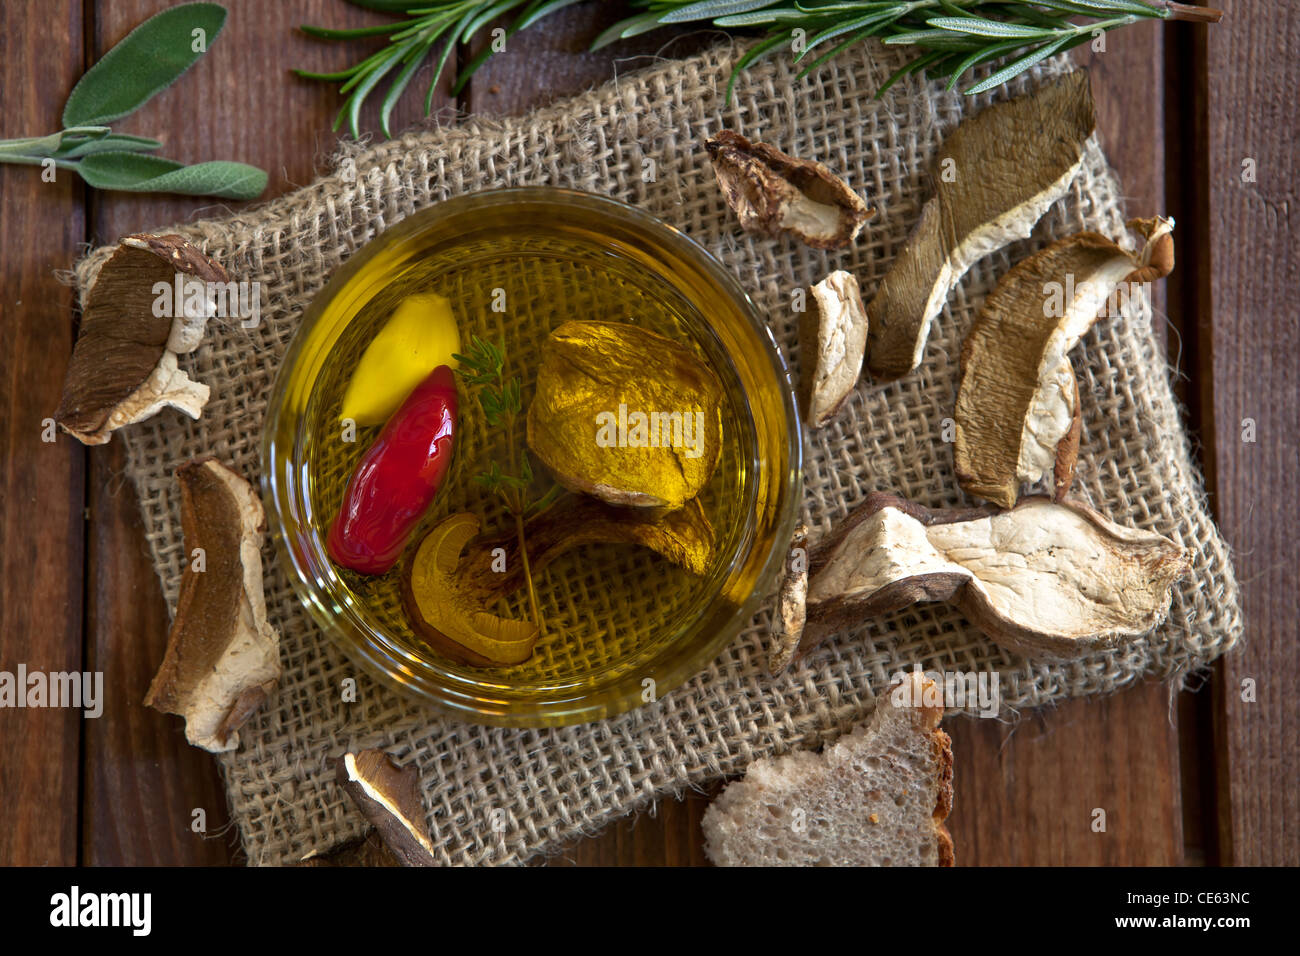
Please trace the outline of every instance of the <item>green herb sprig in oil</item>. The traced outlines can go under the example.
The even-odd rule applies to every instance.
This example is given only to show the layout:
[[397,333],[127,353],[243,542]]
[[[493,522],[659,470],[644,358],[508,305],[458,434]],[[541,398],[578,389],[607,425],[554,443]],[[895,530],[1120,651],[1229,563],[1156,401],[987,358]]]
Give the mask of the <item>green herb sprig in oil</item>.
[[465,384],[476,389],[480,406],[490,427],[505,429],[508,452],[506,465],[493,460],[485,470],[473,478],[476,483],[500,496],[514,519],[520,555],[534,622],[541,631],[544,627],[527,553],[524,519],[528,512],[544,506],[554,498],[556,486],[536,500],[529,497],[533,475],[526,451],[521,451],[517,436],[517,422],[522,411],[521,380],[517,375],[507,375],[507,362],[503,346],[472,336],[472,345],[467,354],[453,354],[460,367],[456,372]]

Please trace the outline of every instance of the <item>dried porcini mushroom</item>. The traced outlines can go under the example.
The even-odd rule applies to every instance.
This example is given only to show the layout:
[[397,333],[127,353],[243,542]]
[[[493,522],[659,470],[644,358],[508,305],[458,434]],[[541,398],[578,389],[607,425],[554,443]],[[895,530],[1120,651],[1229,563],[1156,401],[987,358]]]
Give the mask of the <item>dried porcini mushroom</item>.
[[1190,567],[1187,553],[1160,534],[1120,526],[1080,503],[1031,498],[1009,511],[994,513],[978,510],[931,511],[891,495],[875,493],[811,554],[805,625],[798,648],[801,657],[830,633],[921,601],[944,601],[956,605],[990,640],[1026,656],[1067,659],[1116,646],[1155,627],[1165,619],[1171,601],[1170,588]]
[[1082,232],[1060,240],[1015,265],[988,295],[964,342],[961,361],[962,376],[955,408],[954,464],[959,482],[965,491],[1008,508],[1015,504],[1020,487],[1053,475],[1059,498],[1068,488],[1077,449],[1078,391],[1068,354],[1097,319],[1099,311],[1116,312],[1119,294],[1149,279],[1162,278],[1173,266],[1172,219],[1150,219],[1131,223],[1147,240],[1139,252],[1132,254],[1098,233]]
[[[595,544],[623,544],[646,547],[698,577],[707,574],[712,558],[715,533],[698,499],[693,499],[680,508],[666,513],[650,509],[615,507],[582,495],[566,494],[548,507],[527,517],[524,524],[524,537],[528,544],[529,567],[534,576],[559,556],[575,548]],[[522,561],[518,560],[518,535],[512,534],[480,539],[467,548],[456,573],[460,589],[486,607],[526,585]]]
[[816,249],[835,249],[850,245],[872,213],[862,199],[840,178],[822,163],[795,158],[765,144],[750,141],[733,130],[725,129],[706,142],[706,148],[725,199],[746,231],[776,237],[786,232]]
[[336,779],[357,804],[365,817],[376,829],[385,845],[403,866],[436,866],[437,862],[424,822],[424,812],[419,790],[418,772],[413,764],[400,769],[381,751],[372,749],[345,753],[336,765]]
[[[177,355],[193,351],[200,343],[206,323],[215,308],[206,295],[207,283],[226,283],[230,280],[224,269],[179,235],[134,235],[123,238],[114,254],[104,263],[87,294],[80,329],[66,375],[62,399],[53,417],[64,430],[88,445],[107,443],[115,429],[149,418],[168,405],[197,420],[209,396],[209,387],[191,380],[177,365]],[[173,296],[171,309],[156,310],[156,283],[183,290],[183,296]],[[175,316],[157,315],[155,311],[172,311]]]
[[793,659],[799,647],[806,620],[806,602],[809,568],[806,546],[808,535],[807,527],[800,525],[795,530],[784,576],[778,592],[777,607],[777,619],[767,665],[769,673],[775,675],[784,671]]
[[281,674],[278,633],[268,624],[263,591],[260,549],[265,521],[259,497],[247,481],[212,458],[188,461],[177,469],[186,562],[164,658],[143,702],[160,711],[184,716],[187,741],[212,752],[231,751],[240,745],[237,730],[272,692]]
[[847,271],[835,271],[810,289],[815,308],[806,311],[801,321],[801,360],[805,367],[813,366],[804,387],[806,415],[811,427],[821,427],[832,419],[852,393],[860,374],[868,333],[868,319],[856,279]]
[[1081,402],[1077,380],[1067,359],[1065,364],[1070,373],[1073,390],[1072,398],[1069,403],[1072,407],[1071,421],[1066,433],[1057,444],[1053,468],[1053,500],[1059,502],[1064,500],[1070,489],[1074,478],[1081,438]]
[[720,457],[722,388],[715,374],[689,350],[668,338],[624,322],[569,321],[554,329],[543,344],[535,394],[527,412],[527,442],[564,488],[586,493],[614,505],[678,508],[698,494],[712,474]]
[[917,226],[879,286],[867,310],[870,317],[868,367],[875,380],[886,381],[903,376],[919,365],[933,320],[942,309],[951,289],[977,260],[1016,240],[1026,238],[1046,209],[1063,194],[1082,163],[1084,144],[1096,125],[1087,72],[1080,70],[1057,78],[1029,94],[986,109],[961,124],[940,147],[935,164],[935,195],[925,203]]
[[479,517],[463,511],[444,519],[421,542],[404,578],[404,596],[413,628],[432,646],[453,660],[473,666],[517,665],[530,657],[540,632],[534,623],[500,617],[489,612],[476,594],[463,586],[463,578],[458,572],[462,561],[461,554],[468,542],[479,533]]

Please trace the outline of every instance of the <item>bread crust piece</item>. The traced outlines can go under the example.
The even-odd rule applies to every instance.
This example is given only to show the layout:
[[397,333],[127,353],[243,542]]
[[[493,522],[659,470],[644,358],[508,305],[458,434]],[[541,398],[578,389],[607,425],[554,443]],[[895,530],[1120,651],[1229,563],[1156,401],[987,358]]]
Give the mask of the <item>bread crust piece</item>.
[[938,848],[940,867],[955,867],[955,846],[950,832],[946,825],[946,820],[952,811],[954,798],[953,781],[953,758],[950,738],[943,730],[935,729],[931,734],[931,739],[940,767],[940,779],[937,798],[933,817]]
[[936,683],[918,672],[907,675],[877,697],[877,708],[868,721],[818,753],[801,751],[753,762],[743,780],[733,781],[705,812],[705,852],[716,865],[955,865],[954,844],[945,822],[953,807],[953,763],[950,737],[938,728],[944,712]]
[[[932,819],[934,824],[939,856],[938,867],[955,867],[955,849],[951,834],[946,825],[946,820],[952,810],[954,802],[953,776],[954,772],[950,737],[938,727],[945,713],[944,707],[922,706],[919,717],[922,728],[927,728],[932,751],[939,766],[937,795]],[[904,679],[914,681],[914,692],[922,695],[919,699],[924,700],[924,694],[935,682],[914,671]],[[888,701],[895,690],[901,685],[902,681],[892,684],[883,700]]]

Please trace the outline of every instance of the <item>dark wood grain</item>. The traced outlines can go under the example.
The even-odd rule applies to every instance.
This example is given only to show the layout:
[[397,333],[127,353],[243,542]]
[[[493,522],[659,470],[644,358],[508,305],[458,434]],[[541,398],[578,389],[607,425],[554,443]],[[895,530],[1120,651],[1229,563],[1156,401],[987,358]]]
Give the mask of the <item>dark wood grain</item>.
[[[1300,591],[1296,587],[1295,529],[1300,523],[1297,438],[1300,433],[1300,345],[1294,292],[1300,279],[1300,205],[1296,91],[1300,86],[1300,22],[1295,4],[1279,4],[1267,13],[1241,1],[1224,3],[1226,18],[1208,36],[1208,196],[1213,234],[1210,315],[1202,320],[1212,335],[1200,389],[1212,398],[1215,507],[1222,531],[1233,549],[1246,620],[1245,645],[1224,662],[1221,721],[1227,747],[1226,780],[1230,814],[1224,856],[1236,864],[1300,864],[1298,780],[1300,776],[1300,699],[1295,688],[1300,666]],[[1254,687],[1255,702],[1245,700],[1248,683]],[[1254,162],[1254,183],[1242,165]]]
[[[664,28],[592,51],[591,44],[602,32],[627,14],[626,8],[619,4],[591,0],[563,9],[540,22],[535,28],[508,38],[503,49],[477,71],[462,102],[467,111],[506,115],[522,113],[603,83],[617,76],[651,65],[657,57],[682,57],[724,37],[720,31]],[[475,52],[490,40],[485,34],[475,39]],[[510,24],[507,17],[500,25]]]
[[[214,759],[185,743],[182,721],[140,705],[165,648],[169,615],[146,548],[134,491],[122,475],[123,458],[118,447],[91,451],[88,499],[94,525],[87,562],[91,588],[87,619],[88,654],[113,688],[112,705],[88,736],[85,775],[84,861],[95,864],[183,864],[231,862],[238,836],[228,830],[224,793]],[[379,40],[327,44],[296,32],[302,22],[339,27],[383,22],[383,16],[330,0],[300,0],[271,4],[249,0],[233,0],[224,30],[206,55],[180,82],[121,123],[122,130],[165,140],[166,154],[187,162],[221,158],[253,163],[269,171],[266,199],[311,181],[339,140],[329,129],[342,100],[333,87],[291,76],[290,67],[329,71],[366,56]],[[221,211],[208,199],[95,192],[90,203],[90,229],[96,243]],[[139,22],[169,5],[163,0],[118,0],[96,4],[92,57],[97,58]],[[409,95],[393,118],[399,128],[423,118],[422,96]],[[378,129],[378,98],[362,112],[366,129]],[[195,810],[204,810],[206,832],[193,829]],[[445,80],[434,108],[451,104]]]
[[[1246,16],[1243,3],[1225,0],[1229,17],[1213,28],[1144,24],[1109,35],[1105,52],[1078,51],[1092,71],[1102,145],[1123,181],[1130,215],[1178,214],[1181,275],[1154,293],[1158,330],[1187,379],[1179,381],[1247,597],[1248,646],[1216,670],[1212,694],[1170,696],[1165,686],[1147,683],[1105,700],[1073,701],[1026,718],[1016,727],[980,720],[949,721],[956,759],[956,809],[950,820],[961,864],[1296,862],[1296,745],[1297,601],[1288,584],[1286,536],[1296,521],[1297,341],[1289,291],[1300,277],[1293,226],[1297,26]],[[3,409],[0,413],[0,668],[102,669],[109,700],[98,722],[67,711],[0,712],[0,863],[214,863],[238,860],[214,761],[185,744],[179,720],[139,706],[166,639],[167,611],[149,562],[133,493],[123,479],[120,446],[84,451],[68,439],[39,444],[40,421],[55,406],[74,325],[72,295],[52,277],[75,257],[77,244],[219,213],[230,204],[188,198],[86,193],[68,176],[46,185],[32,169],[0,168],[0,245]],[[334,0],[229,0],[230,18],[211,52],[182,81],[120,127],[166,141],[165,154],[187,161],[224,158],[256,163],[271,173],[266,199],[310,181],[338,142],[329,129],[341,101],[333,87],[294,78],[289,68],[336,69],[366,55],[382,40],[324,43],[297,34],[294,25],[356,26],[385,18]],[[449,122],[455,106],[485,113],[518,113],[647,64],[652,54],[684,55],[718,35],[655,33],[591,55],[588,42],[619,14],[618,4],[578,3],[507,43],[506,51],[485,65],[457,104],[444,81],[435,105]],[[77,1],[0,7],[0,76],[4,78],[0,137],[51,129],[79,71],[166,0]],[[716,785],[576,841],[549,861],[552,865],[704,864],[699,821]],[[421,98],[408,90],[394,120],[399,128],[422,119]],[[1240,161],[1257,159],[1258,183],[1240,183]],[[1240,442],[1240,420],[1254,418],[1259,440]],[[1238,687],[1253,677],[1260,701],[1242,703]],[[190,829],[196,807],[207,812],[207,835]],[[377,101],[364,110],[366,129],[377,129]],[[1092,831],[1095,809],[1106,810],[1106,832]]]
[[[1168,687],[1147,682],[1108,698],[1075,700],[1025,716],[1015,729],[988,719],[949,720],[944,727],[953,739],[955,806],[947,824],[953,836],[959,865],[1177,865],[1184,862],[1177,733],[1172,720]],[[1104,811],[1105,831],[1093,831],[1098,809]]]
[[[0,644],[0,670],[15,673],[19,665],[39,672],[82,670],[83,513],[84,451],[76,441],[60,434],[52,444],[41,440],[45,423],[58,404],[74,331],[73,294],[54,275],[74,258],[84,235],[83,191],[74,175],[60,171],[47,183],[39,167],[0,166],[0,382]],[[83,714],[73,709],[0,710],[0,864],[65,865],[77,863],[79,748]],[[0,7],[0,83],[5,103],[0,115],[0,138],[17,138],[56,132],[65,93],[82,69],[82,10],[80,1],[52,2],[40,5],[7,3]]]

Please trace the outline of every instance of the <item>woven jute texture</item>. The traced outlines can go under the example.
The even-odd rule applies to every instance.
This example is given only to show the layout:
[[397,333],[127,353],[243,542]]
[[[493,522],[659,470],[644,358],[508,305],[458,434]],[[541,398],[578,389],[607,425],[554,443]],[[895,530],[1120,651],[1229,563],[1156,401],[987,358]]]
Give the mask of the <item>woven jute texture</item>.
[[[1156,530],[1191,550],[1192,571],[1176,588],[1168,621],[1150,636],[1070,664],[1029,663],[999,649],[945,605],[924,605],[874,621],[840,637],[777,680],[764,675],[771,612],[765,609],[722,654],[684,687],[623,717],[558,730],[489,729],[443,718],[362,675],[313,626],[275,560],[265,556],[267,605],[282,636],[283,679],[275,698],[243,729],[241,749],[221,757],[233,815],[252,864],[285,864],[361,835],[367,826],[332,779],[332,760],[349,748],[379,747],[420,771],[432,844],[446,863],[517,863],[682,789],[743,770],[755,758],[830,740],[867,715],[877,692],[899,668],[998,673],[1004,717],[1066,697],[1112,692],[1144,676],[1179,681],[1229,648],[1241,635],[1238,595],[1226,548],[1206,511],[1147,304],[1130,301],[1121,317],[1099,322],[1072,355],[1082,395],[1083,439],[1075,494],[1120,523]],[[901,61],[896,51],[862,43],[801,81],[781,55],[745,73],[732,106],[723,97],[736,48],[728,44],[683,61],[664,63],[520,119],[475,118],[348,153],[349,162],[308,187],[240,215],[176,227],[239,278],[263,285],[263,320],[257,329],[214,321],[201,348],[181,361],[193,377],[212,386],[212,397],[198,423],[170,411],[121,432],[158,574],[174,607],[183,554],[174,468],[193,455],[214,454],[255,482],[266,401],[282,355],[308,303],[338,265],[368,240],[414,211],[454,194],[492,186],[554,184],[610,195],[639,206],[690,234],[734,271],[759,305],[792,366],[799,367],[791,291],[841,267],[856,273],[868,298],[919,215],[935,146],[964,116],[1071,67],[1063,60],[1047,61],[997,93],[967,98],[913,78],[876,100],[871,95]],[[1086,228],[1121,237],[1125,215],[1153,215],[1162,209],[1122,209],[1120,189],[1095,140],[1069,193],[1046,213],[1032,238],[984,259],[957,286],[935,324],[920,370],[883,388],[864,382],[835,423],[805,438],[805,522],[823,532],[874,490],[891,490],[932,508],[966,504],[953,476],[951,445],[942,440],[955,398],[960,345],[981,301],[1011,264],[1051,239]],[[878,212],[852,249],[832,255],[741,233],[719,192],[701,144],[724,126],[838,169]],[[109,252],[100,248],[77,266],[82,295]],[[342,703],[339,687],[348,676],[358,679],[358,702]]]

